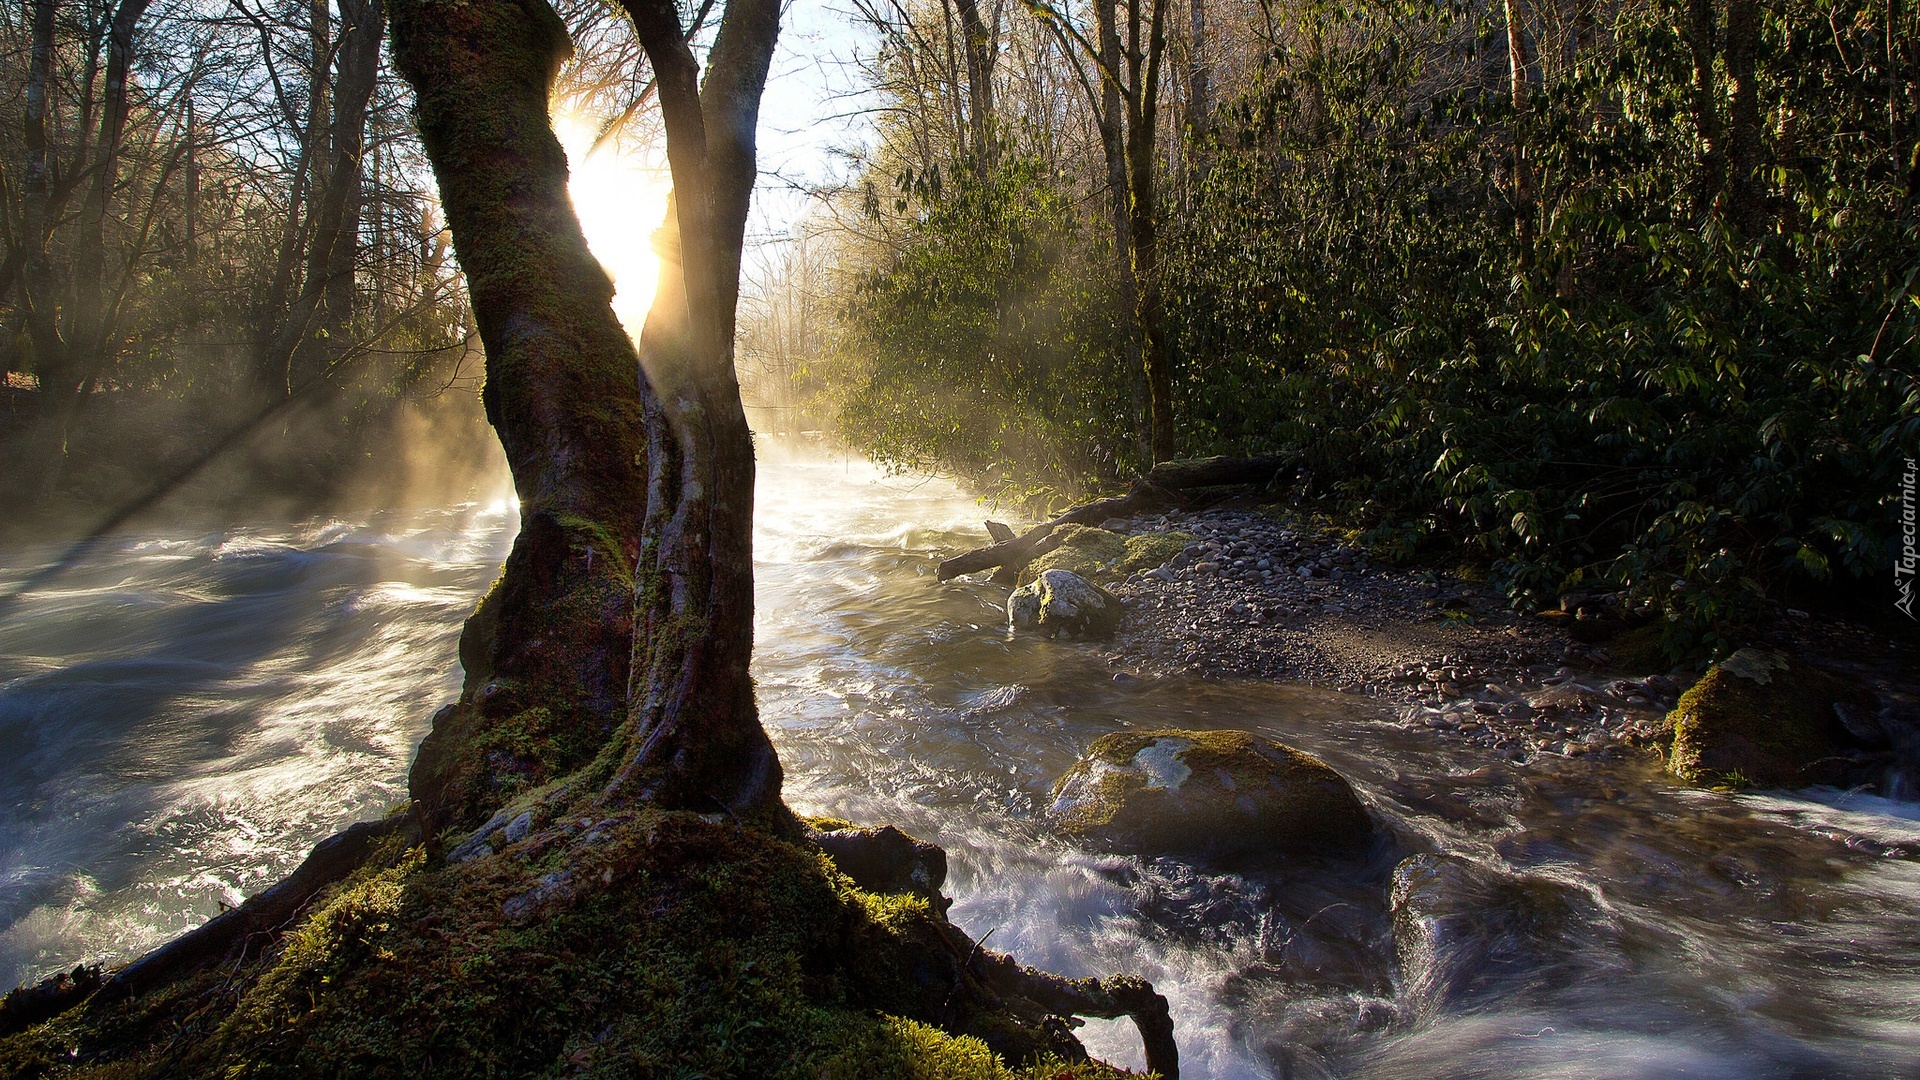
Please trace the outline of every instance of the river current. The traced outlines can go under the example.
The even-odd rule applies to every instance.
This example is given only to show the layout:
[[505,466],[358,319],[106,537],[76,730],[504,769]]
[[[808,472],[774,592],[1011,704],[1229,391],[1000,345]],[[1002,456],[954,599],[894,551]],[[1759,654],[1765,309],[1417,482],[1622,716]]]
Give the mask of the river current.
[[[1731,796],[1674,788],[1650,762],[1519,767],[1403,730],[1374,701],[1306,688],[1194,678],[1120,680],[1102,648],[1007,635],[1001,588],[933,582],[938,553],[978,542],[981,509],[944,481],[883,476],[858,461],[763,463],[757,520],[757,676],[763,717],[787,766],[787,799],[802,811],[898,825],[948,847],[954,920],[992,947],[1066,975],[1139,972],[1171,999],[1186,1077],[1920,1077],[1920,806],[1835,790]],[[433,708],[456,694],[458,628],[510,547],[516,516],[501,505],[199,532],[156,531],[112,537],[0,613],[0,987],[83,961],[122,962],[277,879],[319,839],[404,797],[406,768]],[[1090,855],[1049,838],[1040,819],[1050,784],[1094,738],[1117,729],[1166,727],[1251,729],[1317,754],[1349,778],[1384,828],[1371,854],[1341,862],[1211,865]],[[1443,871],[1419,877],[1424,921],[1392,918],[1394,866],[1420,853]],[[1139,1066],[1138,1038],[1126,1022],[1090,1022],[1080,1034],[1096,1055]],[[10,593],[60,554],[51,548],[0,552],[0,596]]]

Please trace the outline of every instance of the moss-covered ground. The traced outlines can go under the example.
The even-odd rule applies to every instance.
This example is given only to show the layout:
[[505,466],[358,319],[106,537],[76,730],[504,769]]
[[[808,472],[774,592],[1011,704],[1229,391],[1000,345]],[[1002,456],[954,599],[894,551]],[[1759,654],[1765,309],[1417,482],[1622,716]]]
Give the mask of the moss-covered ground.
[[923,898],[858,890],[818,849],[720,819],[640,809],[605,820],[558,818],[499,855],[450,866],[400,846],[316,900],[290,931],[157,993],[118,1003],[99,999],[0,1042],[0,1077],[513,1077],[526,1076],[898,1078],[954,1080],[1120,1076],[1104,1066],[991,1049],[1018,1045],[1006,1022],[953,988],[959,963],[941,954],[947,939]]

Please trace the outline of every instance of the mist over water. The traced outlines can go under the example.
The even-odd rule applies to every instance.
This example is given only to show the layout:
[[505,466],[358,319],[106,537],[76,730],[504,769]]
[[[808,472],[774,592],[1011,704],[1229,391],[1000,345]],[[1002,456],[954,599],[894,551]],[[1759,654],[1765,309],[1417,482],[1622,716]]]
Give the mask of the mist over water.
[[[949,847],[954,920],[992,947],[1068,975],[1140,972],[1172,1000],[1187,1077],[1780,1077],[1911,1074],[1920,1052],[1920,832],[1915,806],[1838,793],[1731,797],[1669,788],[1650,765],[1567,762],[1562,771],[1527,771],[1399,730],[1368,700],[1302,688],[1196,679],[1120,682],[1104,649],[1007,636],[998,587],[933,584],[936,552],[977,542],[981,509],[943,481],[883,477],[858,460],[763,461],[757,518],[758,680],[762,713],[787,766],[787,797],[799,810],[895,824]],[[81,960],[122,961],[270,883],[334,829],[404,798],[405,771],[433,708],[457,693],[456,635],[511,544],[515,514],[497,506],[107,541],[76,569],[22,598],[0,628],[0,983],[11,984]],[[1095,737],[1126,727],[1247,727],[1318,754],[1351,779],[1386,829],[1375,850],[1348,862],[1213,866],[1089,855],[1050,841],[1037,819],[1051,783]],[[1418,852],[1464,855],[1471,868],[1424,893],[1443,915],[1396,935],[1388,902],[1395,864]],[[1138,1039],[1128,1023],[1092,1022],[1080,1032],[1095,1054],[1139,1065]],[[56,555],[48,548],[5,553],[1,591]]]

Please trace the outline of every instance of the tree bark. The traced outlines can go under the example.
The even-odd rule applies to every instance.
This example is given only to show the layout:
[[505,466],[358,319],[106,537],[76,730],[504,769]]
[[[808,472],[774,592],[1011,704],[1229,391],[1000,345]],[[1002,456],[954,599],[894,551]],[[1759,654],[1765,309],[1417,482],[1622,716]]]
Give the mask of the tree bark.
[[1695,163],[1695,214],[1705,214],[1723,188],[1725,173],[1714,64],[1717,49],[1718,21],[1714,0],[1688,0],[1686,36],[1692,59],[1691,109],[1701,145]]
[[1205,0],[1190,0],[1190,25],[1188,47],[1188,126],[1191,140],[1196,152],[1209,133],[1212,106],[1208,57]]
[[977,177],[984,179],[992,170],[997,159],[996,136],[993,123],[994,113],[993,71],[996,64],[999,26],[998,19],[990,29],[980,14],[979,0],[956,0],[964,37],[967,75],[970,140],[972,147],[972,164]]
[[1732,218],[1743,231],[1750,234],[1760,229],[1764,212],[1759,173],[1763,162],[1762,130],[1759,116],[1756,65],[1760,34],[1760,14],[1755,0],[1727,0],[1726,38],[1724,52],[1730,101],[1726,138],[1726,187]]
[[1528,106],[1527,68],[1528,60],[1524,31],[1514,0],[1505,0],[1506,29],[1511,101],[1514,116],[1512,132],[1512,191],[1520,267],[1531,266],[1533,256],[1535,201],[1530,166],[1526,153]]
[[673,0],[622,0],[655,73],[674,188],[667,222],[661,232],[662,281],[642,332],[640,356],[651,392],[647,397],[648,490],[635,595],[636,625],[629,695],[633,742],[607,793],[668,806],[780,818],[781,767],[759,720],[748,669],[752,648],[753,605],[751,532],[755,470],[752,441],[732,364],[739,274],[747,211],[757,173],[755,140],[759,107],[779,29],[779,0],[728,0],[702,83]]
[[314,109],[313,124],[326,123],[326,131],[314,140],[314,179],[306,263],[302,288],[286,316],[273,346],[275,355],[284,357],[288,394],[326,377],[332,356],[336,355],[352,319],[355,267],[358,255],[359,210],[363,180],[364,134],[376,78],[385,17],[382,0],[343,0],[341,35],[332,50],[337,55],[338,77],[316,81],[332,96],[329,105]]
[[460,646],[466,681],[459,703],[440,711],[411,771],[411,791],[429,828],[476,822],[518,784],[537,783],[583,763],[625,718],[628,668],[634,650],[632,605],[647,457],[638,356],[611,309],[612,284],[589,252],[567,194],[566,160],[547,119],[550,83],[570,47],[564,25],[543,0],[393,0],[394,63],[418,95],[417,120],[468,286],[487,360],[484,404],[512,469],[523,524],[500,580],[467,625]]
[[1137,294],[1137,322],[1140,332],[1150,406],[1150,457],[1156,463],[1173,459],[1176,453],[1169,348],[1166,338],[1163,299],[1157,244],[1157,193],[1152,170],[1156,145],[1159,91],[1165,46],[1165,21],[1167,0],[1151,0],[1144,63],[1139,47],[1140,0],[1128,0],[1133,23],[1128,50],[1132,77],[1128,97],[1129,121],[1127,139],[1134,272]]
[[58,0],[33,0],[29,67],[23,129],[26,158],[22,189],[22,263],[21,292],[28,335],[34,353],[34,366],[42,388],[39,410],[20,477],[22,488],[43,499],[54,491],[66,453],[67,427],[72,395],[58,390],[72,381],[73,358],[69,342],[63,334],[54,273],[47,249],[59,210],[53,187],[46,126],[56,51],[54,37]]

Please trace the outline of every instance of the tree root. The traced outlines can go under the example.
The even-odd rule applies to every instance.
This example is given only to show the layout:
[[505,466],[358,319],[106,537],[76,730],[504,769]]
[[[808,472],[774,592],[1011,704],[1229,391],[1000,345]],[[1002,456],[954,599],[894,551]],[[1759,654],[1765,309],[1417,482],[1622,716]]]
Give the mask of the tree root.
[[319,843],[295,871],[273,886],[102,978],[100,967],[83,967],[51,977],[34,986],[17,988],[0,1000],[0,1037],[54,1018],[98,992],[104,1001],[122,1000],[165,985],[201,963],[226,956],[235,946],[256,934],[275,932],[296,917],[317,892],[359,870],[375,855],[381,840],[414,827],[410,816],[397,816],[380,821],[357,823]]

